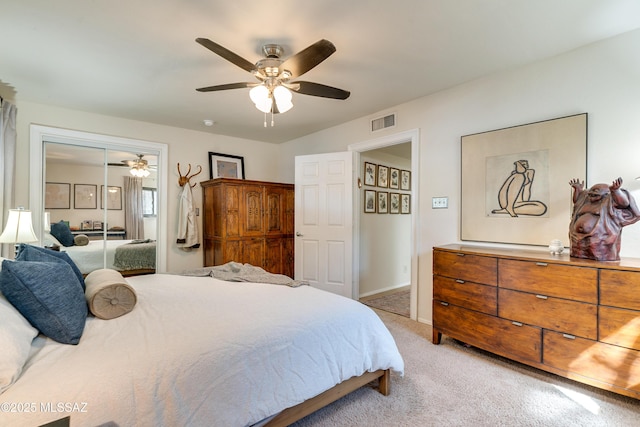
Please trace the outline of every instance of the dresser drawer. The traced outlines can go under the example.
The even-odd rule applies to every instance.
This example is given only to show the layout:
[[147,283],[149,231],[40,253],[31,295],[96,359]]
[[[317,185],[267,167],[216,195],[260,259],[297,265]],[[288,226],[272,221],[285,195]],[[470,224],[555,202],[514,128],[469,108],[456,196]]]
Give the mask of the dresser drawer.
[[599,306],[599,340],[603,342],[637,350],[640,350],[640,341],[638,337],[640,333],[640,311]]
[[598,269],[586,267],[579,267],[539,262],[499,259],[499,282],[498,286],[506,288],[567,299],[582,301],[595,304],[598,302]]
[[499,355],[523,362],[534,362],[539,363],[541,359],[541,329],[525,325],[518,326],[509,321],[451,305],[444,305],[438,301],[434,301],[433,308],[433,328],[456,339]]
[[603,305],[640,310],[640,273],[636,272],[612,270],[600,270],[600,304]]
[[497,287],[478,284],[436,275],[433,278],[433,296],[434,300],[443,301],[455,305],[493,315],[497,315]]
[[565,337],[561,334],[545,330],[543,346],[543,364],[565,371],[578,374],[593,379],[640,393],[640,352],[590,340],[578,338],[570,339]]
[[528,293],[499,288],[498,293],[498,312],[500,317],[561,332],[592,339],[597,339],[597,309],[596,305],[550,297],[544,295]]
[[434,250],[433,273],[442,276],[495,286],[497,285],[497,259],[492,257],[472,255],[461,253],[456,253]]

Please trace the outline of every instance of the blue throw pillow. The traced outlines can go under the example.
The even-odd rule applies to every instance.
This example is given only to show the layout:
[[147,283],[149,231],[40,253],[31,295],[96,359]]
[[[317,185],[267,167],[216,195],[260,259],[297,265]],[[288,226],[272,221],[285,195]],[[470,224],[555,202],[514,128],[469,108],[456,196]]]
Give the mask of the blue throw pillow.
[[62,221],[51,224],[50,234],[56,238],[60,243],[66,247],[73,246],[74,244],[74,237],[66,223]]
[[24,244],[20,244],[17,256],[15,257],[16,261],[31,261],[54,262],[64,262],[70,265],[73,271],[78,278],[83,290],[85,289],[85,283],[83,275],[77,266],[67,253],[56,251],[36,246]]
[[71,267],[66,263],[59,262],[13,261],[3,261],[0,273],[0,289],[7,300],[40,332],[56,341],[66,344],[77,344],[81,338],[86,321],[88,310],[84,293]]

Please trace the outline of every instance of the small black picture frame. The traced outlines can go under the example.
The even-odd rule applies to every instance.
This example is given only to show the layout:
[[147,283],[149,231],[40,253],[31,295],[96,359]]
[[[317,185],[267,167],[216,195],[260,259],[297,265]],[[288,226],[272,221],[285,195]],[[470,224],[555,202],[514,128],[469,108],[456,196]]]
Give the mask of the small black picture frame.
[[210,179],[221,178],[226,178],[245,179],[244,157],[235,155],[224,154],[215,152],[209,152],[209,161]]

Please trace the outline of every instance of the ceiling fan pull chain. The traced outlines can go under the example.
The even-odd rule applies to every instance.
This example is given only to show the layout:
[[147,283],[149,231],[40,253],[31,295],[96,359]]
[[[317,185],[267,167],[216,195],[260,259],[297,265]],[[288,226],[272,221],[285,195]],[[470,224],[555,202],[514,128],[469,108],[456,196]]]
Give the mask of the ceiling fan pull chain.
[[264,126],[266,129],[267,125],[267,114],[265,111],[264,116]]
[[274,125],[274,114],[272,109],[271,114],[271,127],[275,126]]

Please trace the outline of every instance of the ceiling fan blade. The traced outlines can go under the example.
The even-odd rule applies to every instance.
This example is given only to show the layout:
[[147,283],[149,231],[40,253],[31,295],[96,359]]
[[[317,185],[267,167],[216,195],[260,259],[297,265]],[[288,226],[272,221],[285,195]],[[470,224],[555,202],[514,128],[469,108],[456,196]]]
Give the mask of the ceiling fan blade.
[[242,82],[244,83],[235,83],[225,84],[206,87],[198,88],[195,90],[201,92],[206,92],[219,91],[233,89],[244,88],[251,87],[257,85],[254,83]]
[[344,100],[350,96],[350,92],[337,88],[317,83],[304,81],[298,81],[285,85],[292,90],[298,93],[308,95],[328,98]]
[[251,73],[255,73],[256,69],[254,64],[243,58],[233,52],[214,42],[208,39],[204,38],[196,38],[196,42],[200,44],[223,58],[237,66]]
[[281,64],[280,69],[289,71],[291,74],[291,78],[295,78],[307,72],[319,64],[336,51],[335,46],[328,40],[322,39],[289,58]]

